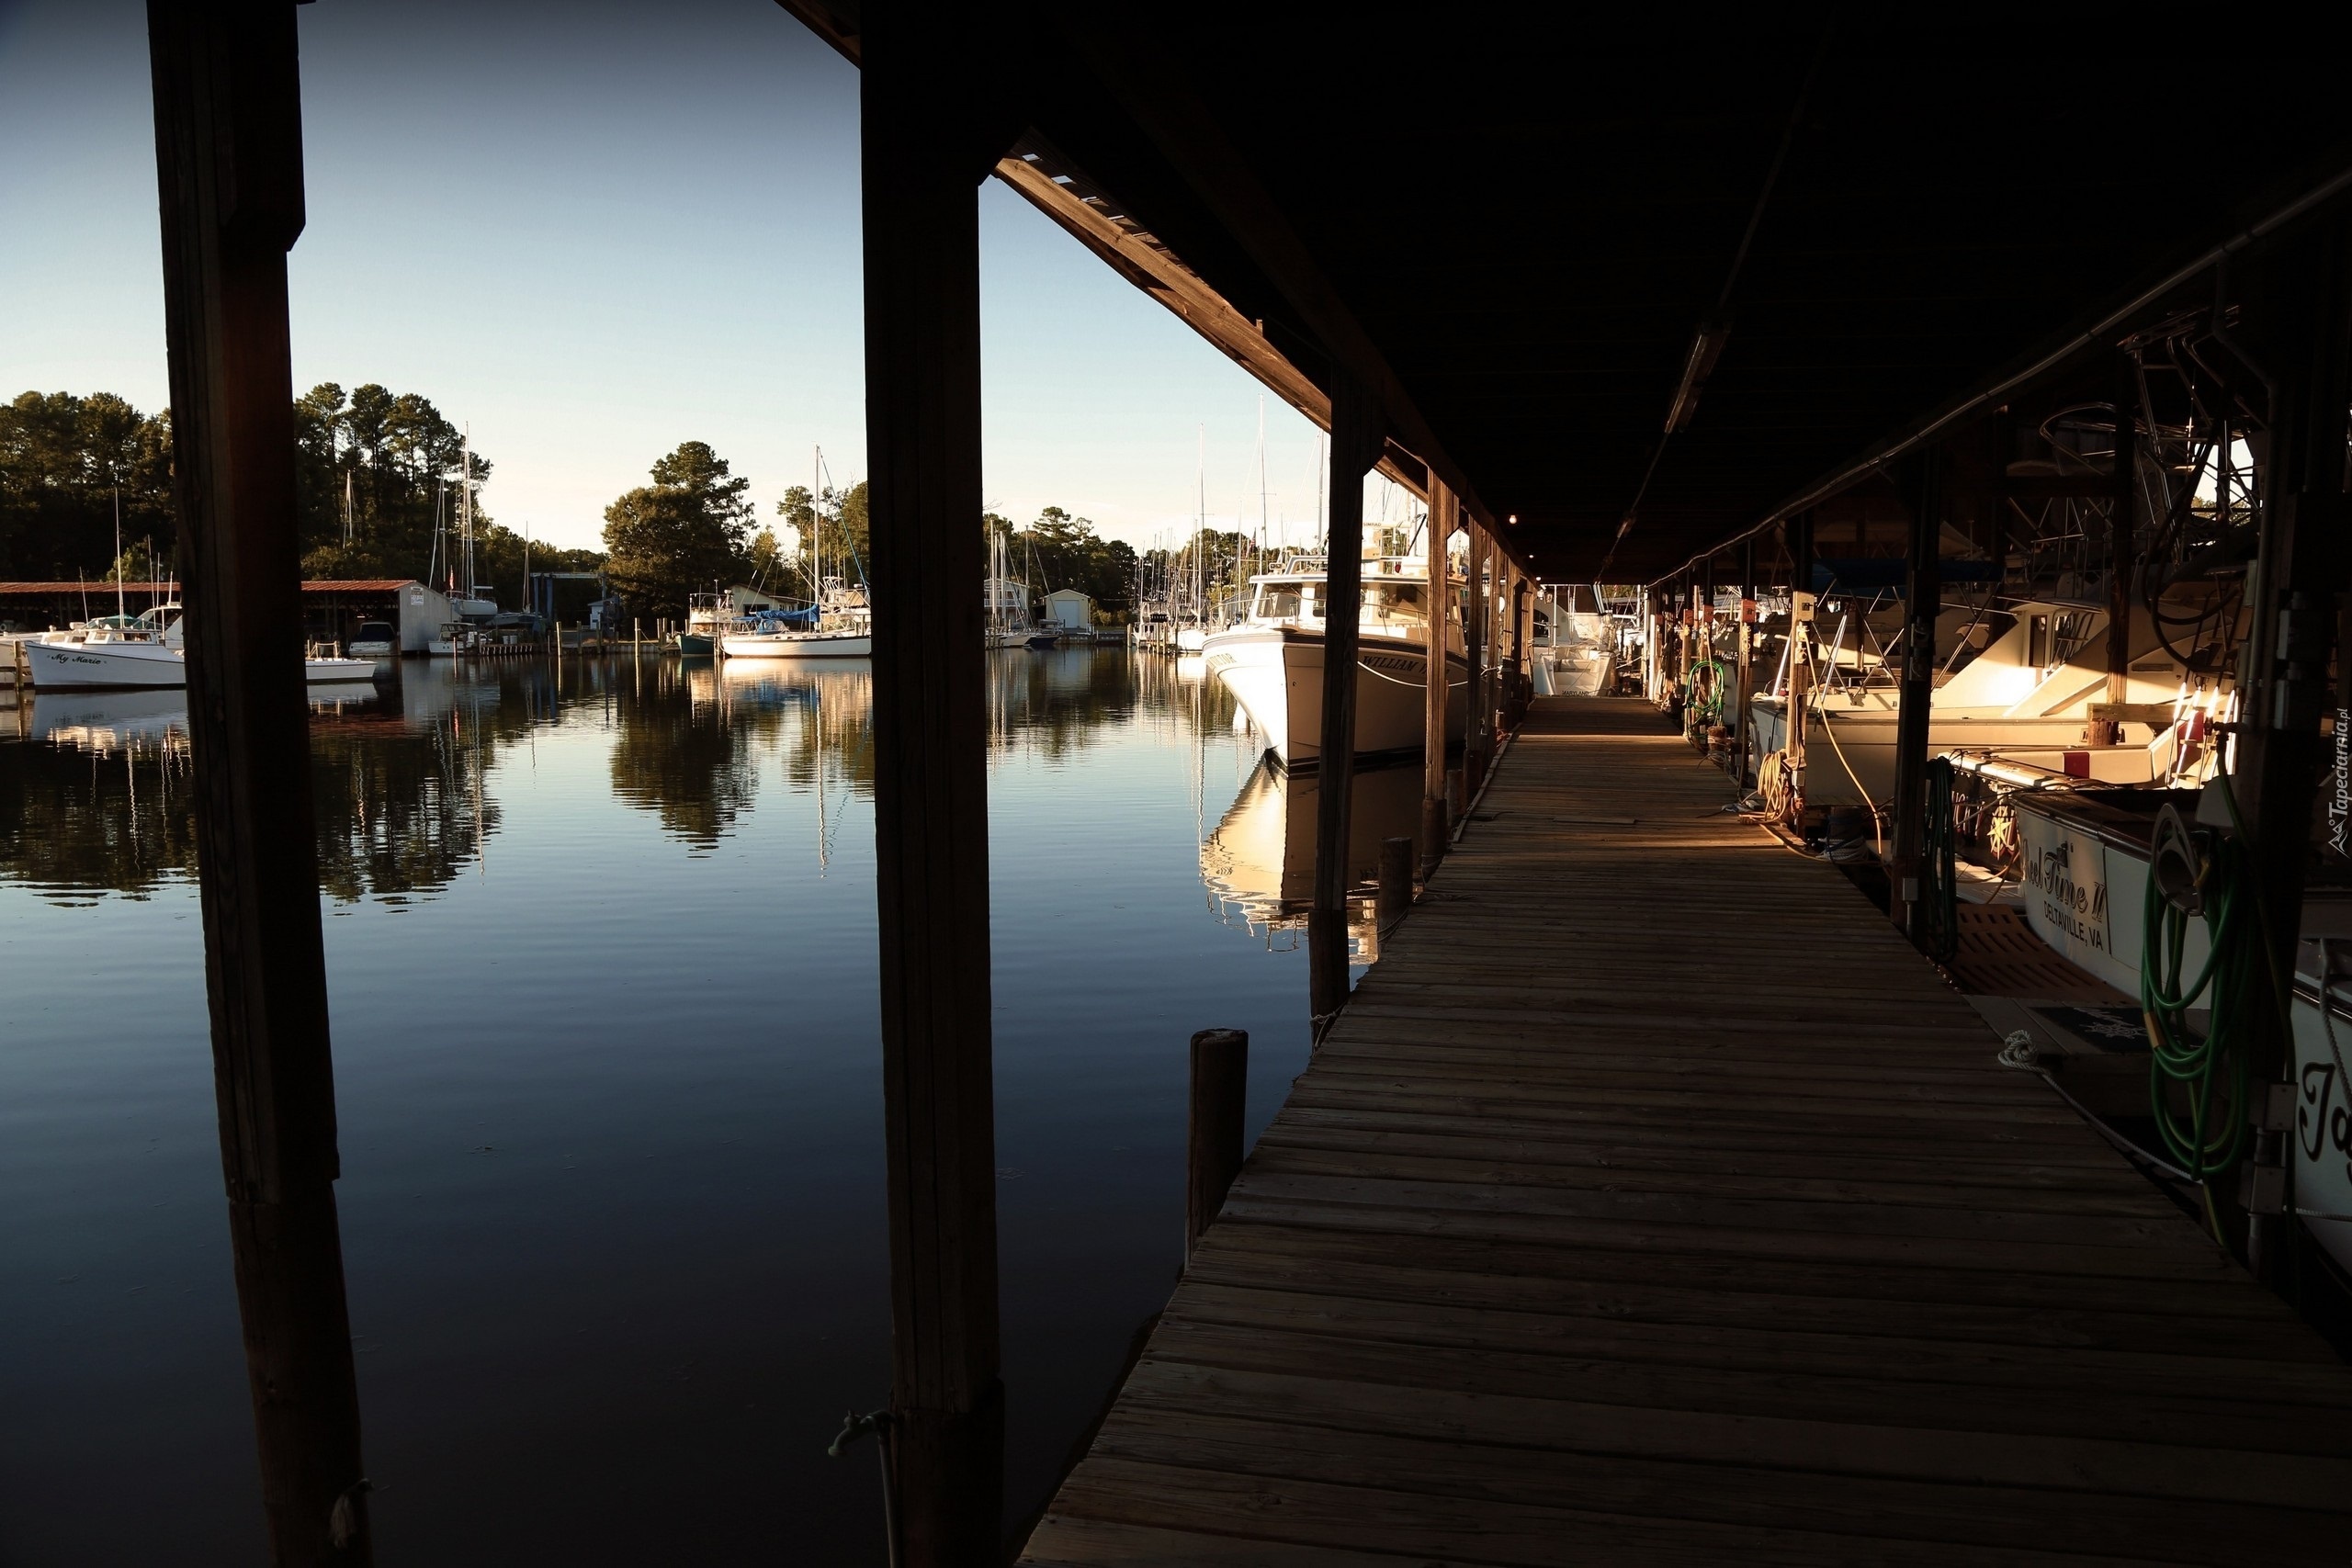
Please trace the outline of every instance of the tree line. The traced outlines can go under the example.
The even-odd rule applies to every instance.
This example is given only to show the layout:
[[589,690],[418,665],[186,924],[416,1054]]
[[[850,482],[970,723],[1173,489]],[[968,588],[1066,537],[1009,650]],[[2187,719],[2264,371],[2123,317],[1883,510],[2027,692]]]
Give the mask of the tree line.
[[[743,582],[782,598],[813,601],[828,577],[862,583],[870,553],[869,487],[863,479],[845,488],[792,486],[776,504],[774,514],[792,537],[788,545],[773,526],[758,526],[747,479],[706,443],[689,440],[652,464],[650,485],[635,487],[605,508],[606,571],[616,589],[645,615],[682,615],[689,596]],[[1089,520],[1050,505],[1025,530],[993,512],[981,517],[984,535],[1005,537],[1010,573],[1040,595],[1065,587],[1080,589],[1107,608],[1124,608],[1132,597],[1137,557],[1126,543],[1101,538]]]
[[[476,581],[517,596],[522,592],[526,540],[483,513],[479,493],[492,467],[480,452],[466,465],[464,434],[425,397],[368,383],[346,394],[339,384],[322,383],[294,400],[296,493],[305,578],[433,578],[436,586],[450,586],[448,553],[435,545],[436,525],[454,534],[461,477],[469,473],[475,487]],[[113,393],[25,392],[0,410],[0,577],[25,581],[176,575],[176,513],[171,491],[171,418],[168,409],[150,416]],[[602,559],[596,551],[556,549],[534,543],[528,547],[532,568],[562,570],[594,570]],[[118,560],[114,527],[119,496],[124,549]]]

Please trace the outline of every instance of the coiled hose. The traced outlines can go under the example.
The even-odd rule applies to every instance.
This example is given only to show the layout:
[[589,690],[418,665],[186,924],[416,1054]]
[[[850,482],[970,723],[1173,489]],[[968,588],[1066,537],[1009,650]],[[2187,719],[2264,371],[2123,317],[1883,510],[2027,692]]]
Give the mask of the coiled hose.
[[1688,695],[1686,699],[1685,728],[1699,728],[1720,722],[1724,705],[1725,666],[1711,655],[1694,660],[1688,673]]
[[[2277,987],[2271,984],[2258,893],[2243,847],[2233,838],[2192,831],[2169,807],[2156,822],[2143,912],[2141,999],[2152,1052],[2151,1110],[2165,1147],[2184,1171],[2206,1187],[2205,1211],[2217,1240],[2223,1239],[2211,1197],[2210,1181],[2233,1168],[2245,1154],[2249,1107],[2249,1034],[2273,1014],[2284,1024]],[[2194,977],[2184,976],[2184,951],[2190,919],[2203,919],[2210,951]],[[2208,1011],[2206,1033],[2199,1038],[2188,1027],[2187,1014],[2202,1001]],[[2227,797],[2227,779],[2213,781]]]
[[1928,760],[1925,773],[1927,817],[1923,856],[1920,869],[1921,897],[1915,919],[1915,940],[1923,953],[1940,964],[1951,964],[1956,956],[1959,940],[1957,912],[1956,829],[1954,807],[1954,769],[1950,758],[1939,757]]

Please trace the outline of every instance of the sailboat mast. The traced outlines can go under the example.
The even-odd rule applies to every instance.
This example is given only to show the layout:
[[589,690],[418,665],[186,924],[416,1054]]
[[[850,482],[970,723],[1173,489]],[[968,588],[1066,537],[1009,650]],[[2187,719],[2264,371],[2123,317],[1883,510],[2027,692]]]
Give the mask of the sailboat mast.
[[115,547],[116,553],[113,575],[116,581],[118,595],[118,619],[128,617],[125,606],[122,565],[122,551],[119,482],[113,490]]
[[1258,552],[1261,557],[1265,551],[1268,527],[1269,496],[1267,475],[1265,428],[1265,400],[1261,392],[1259,401],[1258,452],[1261,485],[1261,522],[1257,538]]
[[463,439],[460,502],[460,524],[463,550],[464,579],[461,585],[466,597],[472,598],[475,592],[475,565],[469,430],[469,424]]

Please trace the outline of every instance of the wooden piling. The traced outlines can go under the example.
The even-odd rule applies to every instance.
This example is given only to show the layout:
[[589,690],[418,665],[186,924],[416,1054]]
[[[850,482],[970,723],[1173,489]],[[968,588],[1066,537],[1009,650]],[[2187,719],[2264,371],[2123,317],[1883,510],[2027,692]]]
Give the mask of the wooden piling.
[[873,714],[880,1002],[893,1321],[892,1457],[905,1568],[996,1562],[1001,1552],[1003,1395],[1001,1383],[991,1058],[985,683],[982,607],[969,587],[981,577],[980,362],[977,184],[1002,152],[984,138],[978,95],[999,74],[975,66],[986,53],[976,17],[956,7],[896,0],[865,6],[861,91],[865,381],[872,513]]
[[1191,1037],[1185,1252],[1188,1267],[1194,1246],[1220,1211],[1243,1162],[1249,1033],[1240,1030],[1211,1029],[1196,1032]]
[[[2327,742],[2319,727],[2332,698],[2328,671],[2345,583],[2352,575],[2352,539],[2347,539],[2345,408],[2352,391],[2352,204],[2338,197],[2265,269],[2246,278],[2245,336],[2254,351],[2277,368],[2268,474],[2257,558],[2248,586],[2253,630],[2240,657],[2241,714],[2232,784],[2266,917],[2264,924],[2275,973],[2292,974],[2300,938],[2315,793],[2322,787]],[[2275,1209],[2246,1217],[2245,1258],[2258,1276],[2278,1283],[2298,1222]],[[2255,1010],[2248,1072],[2257,1088],[2284,1079],[2293,1058],[2282,1021],[2267,1009]],[[2275,1126],[2258,1128],[2253,1162],[2275,1168],[2290,1156]],[[2233,1210],[2238,1194],[2216,1186],[2216,1201]],[[2351,650],[2335,647],[2340,673]]]
[[1422,877],[1426,879],[1444,855],[1450,821],[1446,801],[1449,683],[1448,649],[1451,628],[1458,614],[1448,582],[1447,554],[1456,507],[1451,491],[1433,470],[1430,476],[1426,558],[1429,587],[1429,630],[1426,646],[1424,759],[1424,787],[1419,830]]
[[295,10],[281,0],[152,0],[149,8],[180,558],[187,575],[188,716],[210,1026],[236,1285],[254,1415],[270,1558],[277,1565],[371,1562],[358,1412],[334,1186],[339,1173],[303,677],[286,256],[304,222]]
[[1377,928],[1385,932],[1401,919],[1411,905],[1414,870],[1414,841],[1409,836],[1384,839],[1379,863],[1376,908]]
[[1940,528],[1943,513],[1942,452],[1930,446],[1914,462],[1910,554],[1906,574],[1905,628],[1895,741],[1895,787],[1892,858],[1887,869],[1890,884],[1889,918],[1916,942],[1921,937],[1917,916],[1926,836],[1926,772],[1936,658],[1935,628],[1940,611]]
[[1730,723],[1733,738],[1733,768],[1736,783],[1746,789],[1752,772],[1753,727],[1752,702],[1754,695],[1753,658],[1758,591],[1755,543],[1751,536],[1740,545],[1736,678]]
[[1347,850],[1353,771],[1362,569],[1362,479],[1381,456],[1384,424],[1370,390],[1345,371],[1336,373],[1332,397],[1331,468],[1327,555],[1326,609],[1314,899],[1309,913],[1310,1010],[1318,1033],[1344,1002],[1348,989],[1347,903],[1350,887]]
[[[2137,362],[2130,353],[2117,353],[2114,363],[2116,421],[2109,538],[2108,625],[2104,653],[2107,676],[2106,702],[2120,705],[2128,700],[2132,587],[2133,571],[2138,456],[2137,412],[2140,404],[2140,381]],[[2094,718],[2086,726],[2086,738],[2095,745],[2115,745],[2121,739],[2121,724],[2112,718]]]
[[1487,642],[1483,584],[1485,560],[1484,532],[1474,519],[1467,522],[1466,582],[1464,604],[1464,629],[1466,666],[1464,767],[1474,789],[1479,759],[1486,742],[1484,718],[1485,666]]

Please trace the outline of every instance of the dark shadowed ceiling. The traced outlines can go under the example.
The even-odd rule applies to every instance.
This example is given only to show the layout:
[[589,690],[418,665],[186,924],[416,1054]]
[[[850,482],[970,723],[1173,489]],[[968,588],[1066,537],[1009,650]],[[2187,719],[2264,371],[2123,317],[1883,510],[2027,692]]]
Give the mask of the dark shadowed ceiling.
[[[1356,325],[1512,550],[1550,578],[1644,580],[1755,524],[1961,396],[2045,353],[2179,266],[2352,165],[2352,103],[2326,51],[2238,58],[2136,17],[2033,17],[1933,29],[1786,17],[1590,29],[1562,11],[1464,6],[1361,12],[1351,22],[1214,4],[1112,19],[1071,11],[1028,17],[1016,30],[1029,120],[1070,165],[1120,203],[1318,383],[1330,377],[1335,309]],[[1688,427],[1659,443],[1695,333],[1710,321],[1728,330]]]

